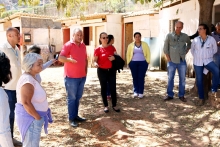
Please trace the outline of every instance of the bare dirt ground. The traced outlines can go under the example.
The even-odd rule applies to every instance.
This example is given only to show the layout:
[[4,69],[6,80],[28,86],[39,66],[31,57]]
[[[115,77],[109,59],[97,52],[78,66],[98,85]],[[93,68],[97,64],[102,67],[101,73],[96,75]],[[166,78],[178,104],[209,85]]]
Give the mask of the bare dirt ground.
[[[100,87],[96,73],[96,69],[89,69],[83,97],[80,104],[80,115],[88,119],[85,123],[79,123],[79,127],[75,128],[70,127],[68,123],[66,100],[66,93],[63,82],[63,67],[58,67],[54,68],[49,68],[42,72],[41,75],[43,80],[42,85],[46,90],[53,116],[54,123],[49,125],[48,132],[50,133],[47,136],[42,130],[41,145],[43,147],[220,147],[220,121],[220,111],[207,104],[201,107],[194,106],[194,101],[196,98],[189,95],[188,90],[193,83],[191,79],[187,79],[186,97],[189,101],[186,103],[181,102],[176,96],[174,100],[167,102],[162,101],[166,91],[166,82],[167,78],[165,72],[148,72],[145,81],[145,97],[142,99],[136,99],[132,98],[132,78],[129,70],[125,70],[121,73],[117,75],[117,83],[118,105],[121,109],[121,113],[117,113],[110,109],[110,112],[106,114],[103,111],[103,106],[100,94]],[[177,94],[178,86],[175,86],[175,91]],[[19,134],[16,130],[16,137],[19,138]]]

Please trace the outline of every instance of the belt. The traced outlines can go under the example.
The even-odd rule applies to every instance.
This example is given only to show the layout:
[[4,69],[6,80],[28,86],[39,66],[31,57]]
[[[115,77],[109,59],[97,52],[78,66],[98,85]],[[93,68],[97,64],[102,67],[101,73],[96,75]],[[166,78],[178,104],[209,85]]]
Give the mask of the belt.
[[108,71],[112,69],[110,68],[106,69],[102,68],[98,68],[98,69]]

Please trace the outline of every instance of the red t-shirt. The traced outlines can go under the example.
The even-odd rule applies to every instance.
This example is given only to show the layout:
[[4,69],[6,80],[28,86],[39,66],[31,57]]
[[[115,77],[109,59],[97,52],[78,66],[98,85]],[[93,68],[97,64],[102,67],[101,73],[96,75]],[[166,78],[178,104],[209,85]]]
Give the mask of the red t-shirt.
[[86,60],[87,58],[86,47],[84,43],[81,43],[80,46],[76,45],[73,41],[68,41],[70,42],[65,43],[60,53],[61,56],[66,56],[64,57],[70,58],[70,56],[77,61],[77,63],[67,62],[64,63],[64,76],[67,77],[65,76],[72,78],[81,78],[86,76]]
[[112,62],[107,58],[110,56],[114,55],[114,52],[117,50],[113,47],[115,46],[109,45],[111,46],[105,47],[106,48],[100,47],[96,48],[94,52],[94,56],[97,56],[98,57],[98,61],[97,62],[100,68],[102,68],[107,69],[112,67]]

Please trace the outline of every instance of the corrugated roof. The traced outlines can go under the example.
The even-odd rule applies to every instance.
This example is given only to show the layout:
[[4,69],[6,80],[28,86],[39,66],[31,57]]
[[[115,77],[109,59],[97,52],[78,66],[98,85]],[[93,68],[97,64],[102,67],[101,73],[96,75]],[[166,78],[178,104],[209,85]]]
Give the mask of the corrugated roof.
[[142,11],[132,12],[127,13],[123,16],[124,18],[129,17],[131,17],[143,15],[155,14],[159,14],[159,11],[157,10],[152,9],[154,10],[146,10]]

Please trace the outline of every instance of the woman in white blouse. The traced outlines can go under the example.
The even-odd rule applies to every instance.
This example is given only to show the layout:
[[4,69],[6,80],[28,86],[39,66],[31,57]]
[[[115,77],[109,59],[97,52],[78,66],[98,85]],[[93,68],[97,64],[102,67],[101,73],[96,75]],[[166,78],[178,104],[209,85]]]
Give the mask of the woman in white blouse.
[[215,96],[217,91],[218,85],[219,70],[215,63],[213,61],[213,56],[217,51],[217,47],[215,39],[211,36],[209,36],[209,29],[207,25],[205,24],[200,24],[198,29],[199,35],[198,37],[194,38],[194,39],[191,46],[191,52],[193,56],[193,62],[196,75],[196,82],[198,89],[199,98],[198,105],[204,105],[205,101],[204,97],[203,78],[203,73],[205,73],[206,75],[207,70],[211,72],[212,74],[212,82],[211,93]]
[[44,89],[37,80],[36,78],[36,74],[39,74],[42,70],[43,61],[41,56],[39,54],[33,53],[28,53],[24,58],[22,64],[22,69],[25,71],[19,79],[17,85],[16,89],[17,93],[17,101],[15,111],[15,118],[19,131],[21,135],[21,140],[23,144],[23,147],[39,147],[41,132],[42,127],[44,124],[44,130],[46,134],[47,132],[48,122],[52,123],[52,120],[50,110],[48,106],[48,104],[46,92]]
[[2,87],[3,82],[5,84],[9,82],[11,80],[12,76],[10,69],[10,62],[8,58],[6,57],[5,53],[4,53],[0,51],[0,147],[13,147],[12,138],[10,129],[9,116],[10,112],[8,100],[8,97],[6,93]]

